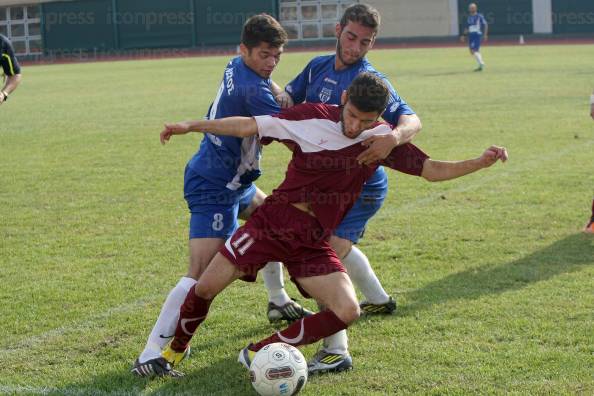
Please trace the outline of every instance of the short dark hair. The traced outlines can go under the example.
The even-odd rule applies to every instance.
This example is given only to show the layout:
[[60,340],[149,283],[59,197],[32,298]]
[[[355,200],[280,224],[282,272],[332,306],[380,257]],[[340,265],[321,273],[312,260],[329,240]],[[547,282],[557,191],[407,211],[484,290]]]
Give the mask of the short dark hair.
[[374,32],[377,33],[381,22],[380,14],[379,14],[378,10],[366,4],[353,4],[345,9],[340,22],[341,27],[343,28],[350,22],[355,22],[367,27],[374,29]]
[[354,105],[359,111],[366,112],[376,112],[380,114],[384,112],[388,104],[390,95],[389,89],[382,79],[374,73],[366,72],[359,74],[352,82],[347,91],[348,97],[348,101]]
[[250,50],[260,45],[261,41],[267,43],[273,47],[278,48],[287,43],[288,39],[287,33],[277,20],[270,15],[262,13],[251,17],[244,24],[241,38],[241,42]]

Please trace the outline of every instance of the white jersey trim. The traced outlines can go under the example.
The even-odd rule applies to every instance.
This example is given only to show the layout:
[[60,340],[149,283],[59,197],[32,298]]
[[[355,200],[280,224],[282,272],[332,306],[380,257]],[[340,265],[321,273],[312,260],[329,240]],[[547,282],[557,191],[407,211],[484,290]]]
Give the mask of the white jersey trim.
[[307,153],[318,152],[326,150],[337,151],[361,142],[372,136],[381,135],[386,135],[392,133],[392,129],[386,124],[382,124],[372,129],[365,131],[355,139],[349,138],[342,133],[342,123],[326,119],[289,120],[271,116],[255,116],[258,127],[258,133],[260,137],[268,137],[280,140],[289,140],[294,142],[300,146],[302,152]]

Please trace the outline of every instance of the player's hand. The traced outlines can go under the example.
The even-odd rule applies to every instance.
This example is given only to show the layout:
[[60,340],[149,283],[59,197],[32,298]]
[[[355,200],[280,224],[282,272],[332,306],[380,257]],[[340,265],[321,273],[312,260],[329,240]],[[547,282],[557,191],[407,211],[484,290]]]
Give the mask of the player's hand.
[[277,102],[283,110],[284,109],[289,108],[294,106],[294,102],[292,98],[287,92],[283,91],[283,92],[276,96],[275,98]]
[[0,92],[0,105],[1,105],[5,102],[6,96],[4,93]]
[[466,36],[462,35],[460,37],[460,42],[463,43],[465,42],[465,37]]
[[500,160],[505,163],[508,159],[508,154],[506,148],[502,147],[495,146],[491,146],[484,152],[478,160],[482,167],[485,168],[489,167],[496,163],[499,159]]
[[161,144],[165,144],[166,142],[170,140],[171,136],[176,135],[182,135],[190,132],[190,126],[188,122],[180,122],[178,123],[164,124],[164,130],[160,134],[160,138]]
[[395,134],[388,134],[384,135],[378,135],[370,137],[361,143],[364,147],[369,147],[357,157],[357,161],[361,164],[365,165],[369,165],[385,159],[395,147],[399,145],[399,140]]
[[488,35],[484,35],[483,40],[483,42],[487,42],[488,40]]

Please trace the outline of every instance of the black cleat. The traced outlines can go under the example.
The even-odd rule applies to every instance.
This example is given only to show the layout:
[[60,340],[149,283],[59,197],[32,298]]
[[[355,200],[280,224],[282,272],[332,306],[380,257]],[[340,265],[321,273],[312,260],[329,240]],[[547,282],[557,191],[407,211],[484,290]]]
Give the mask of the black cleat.
[[306,309],[293,300],[281,306],[279,306],[269,301],[267,315],[270,323],[279,322],[284,320],[288,322],[292,322],[301,318],[313,315],[314,313]]
[[387,302],[382,304],[374,304],[366,302],[360,303],[360,308],[363,314],[367,315],[378,314],[391,314],[395,311],[397,307],[396,302],[391,296]]
[[154,377],[166,377],[166,376],[178,378],[184,376],[184,374],[178,371],[174,370],[170,364],[162,357],[151,359],[144,363],[140,363],[138,359],[136,360],[132,369],[131,368],[131,373],[137,376],[149,378]]

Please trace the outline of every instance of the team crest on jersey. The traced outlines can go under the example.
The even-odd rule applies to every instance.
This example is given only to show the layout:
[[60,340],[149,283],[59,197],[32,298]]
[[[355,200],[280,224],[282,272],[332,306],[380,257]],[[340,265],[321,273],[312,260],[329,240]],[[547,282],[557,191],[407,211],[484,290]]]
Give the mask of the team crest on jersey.
[[319,95],[320,101],[323,103],[325,103],[329,101],[332,95],[332,90],[328,88],[324,87],[321,91]]

